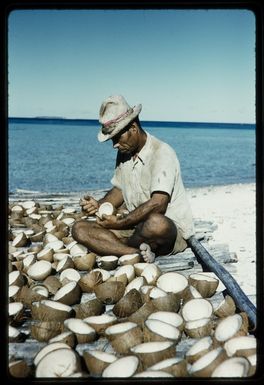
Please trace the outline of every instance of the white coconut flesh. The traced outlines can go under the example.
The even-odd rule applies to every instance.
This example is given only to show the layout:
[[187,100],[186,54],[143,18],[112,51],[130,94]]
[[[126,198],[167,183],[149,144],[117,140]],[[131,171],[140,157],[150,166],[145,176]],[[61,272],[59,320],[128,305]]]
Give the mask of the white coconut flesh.
[[36,203],[33,201],[23,201],[25,202],[21,202],[23,203],[21,204],[24,209],[29,209],[35,207]]
[[75,220],[74,218],[64,218],[63,217],[62,222],[69,226],[73,224]]
[[43,260],[36,262],[29,267],[27,273],[30,278],[37,280],[44,280],[46,277],[50,275],[52,268],[52,266],[50,262]]
[[150,290],[154,288],[154,286],[152,285],[142,285],[140,288],[140,292],[144,295],[146,295]]
[[174,272],[163,273],[158,279],[157,282],[157,287],[167,292],[172,292],[176,293],[180,292],[185,289],[188,285],[188,281],[186,277],[181,274]]
[[126,287],[124,295],[125,294],[127,294],[130,290],[135,289],[139,291],[142,286],[144,285],[145,281],[143,277],[137,277],[133,279]]
[[228,356],[230,357],[232,356],[239,350],[256,349],[257,344],[256,339],[254,336],[238,336],[240,337],[235,337],[225,342],[224,347]]
[[98,360],[103,361],[101,362],[111,363],[117,360],[117,357],[115,355],[105,352],[97,350],[93,350],[91,351],[87,351],[89,354]]
[[23,264],[24,268],[28,268],[30,265],[34,263],[36,258],[34,254],[31,254],[27,256],[23,259]]
[[64,246],[63,242],[59,240],[55,241],[49,242],[45,245],[45,248],[49,248],[53,250],[53,251],[57,251],[63,248]]
[[76,372],[79,372],[80,366],[77,354],[73,350],[69,349],[61,348],[63,349],[57,349],[46,354],[41,360],[38,364],[36,370],[36,378],[43,377],[68,377]]
[[62,341],[68,337],[69,337],[74,334],[73,333],[72,331],[66,331],[56,336],[49,340],[49,343],[58,342]]
[[202,318],[204,319],[200,319],[192,321],[187,321],[185,325],[185,328],[188,329],[194,329],[206,326],[209,323],[211,319],[209,318]]
[[78,254],[78,256],[87,254],[88,250],[85,246],[78,243],[75,244],[71,247],[70,248],[68,244],[68,246],[70,250],[70,254],[73,256],[77,256]]
[[17,270],[15,270],[9,273],[9,286],[13,285],[16,281],[17,279],[21,279],[21,283],[22,281],[22,277],[23,279],[21,272]]
[[189,288],[191,294],[193,298],[202,298],[202,296],[195,287],[190,285]]
[[110,256],[103,256],[99,258],[99,262],[114,262],[118,261],[118,257],[116,256],[111,255],[113,256],[108,255]]
[[53,342],[44,346],[37,354],[34,359],[34,365],[37,366],[38,364],[44,356],[52,351],[59,349],[71,349],[70,346],[65,343],[61,342]]
[[16,246],[19,245],[20,242],[24,239],[25,239],[26,235],[25,236],[24,232],[22,232],[18,234],[15,238],[12,243],[12,246]]
[[67,247],[70,251],[73,246],[78,244],[79,245],[77,242],[78,241],[74,241],[70,242],[67,246]]
[[45,286],[41,285],[35,285],[37,286],[33,286],[32,289],[35,292],[45,297],[48,297],[49,296],[49,292],[47,288]]
[[165,338],[175,340],[179,339],[181,334],[179,330],[175,327],[169,324],[159,320],[157,320],[149,319],[145,321],[145,324],[148,329],[154,333],[159,335]]
[[37,252],[37,259],[41,259],[40,260],[48,256],[50,256],[50,258],[51,260],[54,252],[52,249],[51,249],[47,247],[47,248],[42,249],[38,254]]
[[135,277],[135,271],[133,265],[126,265],[119,267],[117,271],[115,272],[114,276],[117,277],[123,274],[126,274],[127,276],[128,282],[132,281]]
[[12,212],[23,212],[23,207],[19,205],[14,205],[11,209]]
[[209,318],[211,317],[213,312],[213,308],[210,302],[205,299],[201,298],[194,298],[196,299],[192,299],[185,303],[182,309],[182,315],[185,321],[192,321],[204,318]]
[[177,364],[182,361],[183,361],[183,358],[181,357],[172,357],[174,358],[169,358],[159,362],[156,364],[148,368],[150,370],[161,370],[165,368],[167,368],[173,365]]
[[251,365],[252,366],[256,366],[257,360],[257,356],[258,355],[254,354],[247,357],[247,358]]
[[114,361],[114,362],[107,366],[107,368],[103,371],[102,376],[102,377],[106,378],[113,377],[130,377],[134,375],[137,370],[139,363],[139,359],[135,356],[125,356],[127,357],[122,357]]
[[103,215],[112,215],[114,211],[114,209],[113,205],[109,202],[106,202],[102,203],[99,207],[97,214],[101,219]]
[[107,281],[111,276],[110,272],[104,269],[97,268],[92,270],[93,272],[97,271],[101,272],[102,276],[102,278],[103,282]]
[[83,320],[75,318],[70,318],[64,321],[64,325],[70,330],[75,333],[82,334],[94,334],[95,332],[95,330]]
[[144,269],[148,264],[147,262],[141,262],[134,264],[134,267],[137,275],[141,275],[141,273],[142,273]]
[[156,281],[161,274],[161,272],[157,265],[153,264],[148,264],[144,269],[142,273],[141,272],[141,276],[145,278],[148,284],[152,284],[152,283],[156,282]]
[[78,282],[80,280],[81,276],[78,271],[72,268],[70,268],[63,270],[60,274],[60,282],[62,282],[66,277],[69,281]]
[[91,316],[84,319],[85,322],[90,323],[101,325],[113,322],[117,320],[117,317],[113,315],[107,314],[104,314],[96,316]]
[[133,259],[139,258],[139,254],[137,253],[133,253],[135,254],[128,254],[124,255],[119,258],[119,264],[121,265],[126,263],[130,263],[128,262],[135,260]]
[[73,281],[71,281],[65,285],[56,292],[54,296],[54,301],[60,301],[60,299],[64,297],[67,294],[74,290],[77,285],[77,283]]
[[66,208],[65,208],[61,211],[66,214],[71,214],[76,212],[76,209],[73,207],[68,207]]
[[191,274],[189,277],[195,280],[200,281],[214,282],[214,283],[218,281],[216,278],[206,275],[207,274],[193,273],[195,274]]
[[242,317],[238,314],[234,314],[234,315],[224,318],[217,326],[215,330],[215,337],[218,341],[222,342],[232,338],[241,327],[243,322]]
[[56,242],[60,240],[54,235],[49,233],[47,233],[44,238],[44,240],[46,244],[49,243]]
[[105,330],[105,334],[108,335],[113,335],[117,334],[124,333],[138,326],[137,325],[137,324],[133,322],[125,322],[110,326]]
[[60,262],[62,260],[66,257],[71,257],[71,255],[67,253],[60,252],[58,253],[54,253],[53,256],[54,261]]
[[21,310],[22,312],[23,307],[23,303],[19,302],[13,302],[9,303],[9,308],[8,312],[9,316],[14,316],[20,312]]
[[167,372],[154,370],[147,370],[133,376],[133,377],[138,378],[153,378],[170,377],[174,377],[173,375]]
[[9,298],[11,298],[15,296],[18,292],[20,289],[20,287],[15,285],[10,285],[8,289],[8,294]]
[[39,220],[41,217],[41,215],[40,214],[36,214],[34,213],[29,215],[30,218]]
[[192,364],[190,368],[190,372],[191,374],[205,368],[209,365],[215,360],[216,360],[219,355],[223,352],[223,348],[222,347],[218,347],[213,350],[210,351],[204,355]]
[[159,288],[155,287],[150,291],[149,296],[151,299],[155,299],[167,296],[168,293]]
[[132,353],[153,353],[157,352],[162,351],[172,346],[175,343],[172,341],[159,341],[157,342],[146,342],[135,346],[130,349]]
[[200,339],[192,345],[190,349],[187,351],[186,356],[191,356],[195,355],[200,352],[206,350],[210,348],[213,342],[212,338],[209,336],[207,336]]
[[149,315],[148,320],[157,320],[162,321],[171,325],[175,327],[177,327],[181,326],[183,322],[183,318],[178,314],[173,312],[165,311],[157,311],[159,312],[155,312]]
[[69,306],[65,304],[58,302],[57,302],[50,300],[43,300],[38,303],[39,302],[35,302],[36,306],[40,306],[43,305],[59,311],[62,311],[70,313],[72,310],[73,309]]
[[56,267],[56,271],[59,272],[64,268],[65,264],[71,261],[71,257],[66,255],[65,254],[64,258],[59,261]]
[[8,334],[9,338],[16,338],[20,335],[20,331],[16,328],[9,325]]
[[51,220],[47,222],[44,224],[45,229],[46,228],[47,229],[53,227],[54,227],[53,221]]
[[250,365],[249,361],[246,358],[242,357],[233,357],[226,360],[219,365],[217,367],[213,372],[211,376],[212,377],[245,377],[247,376],[249,371]]

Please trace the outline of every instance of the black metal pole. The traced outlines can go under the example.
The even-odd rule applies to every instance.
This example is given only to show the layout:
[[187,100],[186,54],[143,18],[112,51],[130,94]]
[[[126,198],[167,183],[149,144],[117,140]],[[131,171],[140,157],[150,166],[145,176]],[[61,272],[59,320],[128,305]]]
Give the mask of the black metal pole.
[[201,263],[204,268],[215,273],[225,286],[228,292],[234,300],[238,308],[242,311],[246,312],[250,321],[253,323],[254,327],[256,327],[256,308],[242,290],[236,281],[228,271],[221,265],[217,262],[194,236],[191,236],[187,241],[188,246],[190,247],[195,255]]

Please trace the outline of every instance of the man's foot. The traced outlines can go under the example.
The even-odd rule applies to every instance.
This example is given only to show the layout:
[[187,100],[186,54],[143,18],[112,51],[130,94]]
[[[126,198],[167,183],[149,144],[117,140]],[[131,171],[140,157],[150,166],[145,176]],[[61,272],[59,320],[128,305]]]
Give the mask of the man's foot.
[[139,247],[141,254],[145,262],[149,263],[153,263],[155,259],[155,253],[151,251],[151,249],[149,245],[145,243],[142,243]]

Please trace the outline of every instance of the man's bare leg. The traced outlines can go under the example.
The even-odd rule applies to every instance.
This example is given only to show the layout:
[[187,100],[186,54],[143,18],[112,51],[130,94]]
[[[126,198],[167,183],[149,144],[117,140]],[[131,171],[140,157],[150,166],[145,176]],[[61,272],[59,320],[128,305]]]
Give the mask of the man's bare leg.
[[112,255],[121,256],[127,254],[131,254],[140,252],[138,247],[130,246],[121,241],[116,235],[109,230],[104,228],[97,224],[93,222],[88,222],[84,220],[80,220],[73,225],[72,231],[72,235],[75,240],[80,243],[86,246],[90,250],[100,255]]

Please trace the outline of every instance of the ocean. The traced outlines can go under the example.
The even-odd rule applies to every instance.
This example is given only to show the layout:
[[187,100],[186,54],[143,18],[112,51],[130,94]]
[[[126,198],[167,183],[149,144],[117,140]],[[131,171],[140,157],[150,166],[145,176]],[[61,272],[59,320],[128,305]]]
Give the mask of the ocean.
[[[81,120],[10,118],[8,126],[8,178],[10,194],[23,190],[45,193],[67,193],[82,192],[94,190],[106,190],[112,187],[110,181],[115,165],[116,150],[112,148],[111,141],[101,143],[97,142],[98,122],[94,120],[85,121]],[[186,187],[196,187],[255,182],[255,142],[255,125],[245,124],[158,122],[142,122],[142,126],[146,131],[171,145],[175,150],[180,162],[183,181]]]

